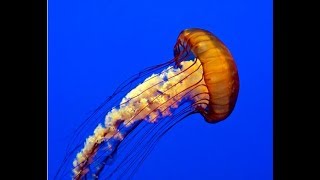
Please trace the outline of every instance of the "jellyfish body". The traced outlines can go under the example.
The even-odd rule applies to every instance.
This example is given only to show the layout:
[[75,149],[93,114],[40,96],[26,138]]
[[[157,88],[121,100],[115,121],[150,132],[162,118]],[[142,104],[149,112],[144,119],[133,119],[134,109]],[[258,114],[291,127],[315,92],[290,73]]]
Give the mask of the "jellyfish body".
[[[239,79],[236,65],[231,54],[224,44],[215,36],[211,33],[202,29],[192,28],[194,29],[187,29],[181,32],[174,48],[175,55],[179,56],[181,51],[187,50],[192,52],[200,61],[204,70],[204,80],[209,91],[210,100],[207,109],[198,109],[207,122],[214,123],[223,120],[229,116],[235,105],[237,99],[239,88]],[[180,63],[181,61],[178,57],[176,63]]]
[[[104,178],[110,178],[114,175],[116,171],[122,170],[121,175],[129,171],[131,167],[141,161],[146,157],[141,155],[149,153],[149,146],[154,146],[155,142],[168,130],[179,121],[190,114],[197,113],[202,114],[206,121],[212,123],[220,121],[226,118],[232,111],[235,105],[239,88],[239,81],[237,69],[233,59],[229,51],[218,38],[208,31],[200,29],[187,29],[181,32],[174,47],[174,59],[162,64],[146,70],[145,74],[141,73],[137,76],[133,78],[118,89],[122,90],[131,86],[133,81],[140,80],[143,75],[150,75],[145,80],[125,94],[120,103],[107,112],[102,122],[98,124],[91,135],[86,140],[83,148],[79,150],[79,145],[77,146],[79,151],[73,161],[73,179],[97,179],[102,176],[102,172],[106,171]],[[138,141],[132,150],[128,151],[124,158],[111,170],[107,170],[112,162],[115,155],[121,148],[126,149],[130,149],[129,145],[123,145],[129,143],[142,129],[146,129],[146,126],[150,126],[141,137],[144,141]],[[158,73],[153,73],[162,68],[166,68]],[[76,148],[71,151],[74,152]]]

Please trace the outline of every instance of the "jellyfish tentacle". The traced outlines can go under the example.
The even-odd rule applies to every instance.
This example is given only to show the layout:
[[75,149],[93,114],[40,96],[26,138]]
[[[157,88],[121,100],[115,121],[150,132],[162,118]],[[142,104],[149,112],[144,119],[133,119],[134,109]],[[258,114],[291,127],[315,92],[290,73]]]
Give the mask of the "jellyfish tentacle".
[[[177,84],[189,77],[196,71],[199,70],[199,69],[201,65],[198,65],[197,68],[185,77],[184,77],[179,81],[171,86],[169,89],[173,87]],[[202,76],[199,81],[195,83],[195,85],[199,83],[202,79],[203,77]],[[162,105],[166,103],[165,101],[164,103],[157,107],[154,108],[157,109]],[[153,99],[153,101],[161,96],[158,95],[157,97]],[[182,91],[177,94],[180,94],[184,92],[185,91]],[[135,114],[135,116],[141,112],[142,110],[141,111]],[[192,66],[196,63],[194,63],[190,66]],[[131,121],[134,117],[134,116],[131,118]],[[167,88],[164,92],[168,90]],[[173,99],[171,98],[167,100]],[[191,85],[189,88],[192,87]],[[143,109],[146,108],[145,106]],[[127,125],[129,123],[128,121]],[[170,107],[169,105],[168,107]]]
[[[184,66],[182,70],[177,71],[178,73],[174,71],[168,71],[168,73],[175,73],[170,77],[168,77],[166,81],[170,88],[166,88],[160,91],[160,94],[158,89],[152,90],[158,93],[156,96],[150,100],[148,100],[148,103],[137,110],[135,110],[133,115],[128,119],[124,118],[117,119],[110,121],[106,122],[106,129],[103,127],[96,127],[95,134],[89,137],[86,144],[85,148],[79,153],[78,152],[77,158],[74,162],[74,170],[76,178],[86,176],[87,170],[91,164],[102,141],[100,139],[107,137],[107,139],[111,139],[115,142],[114,137],[117,136],[121,140],[127,135],[118,128],[119,125],[118,120],[124,119],[123,121],[124,126],[130,126],[130,124],[138,120],[148,116],[154,116],[156,119],[157,115],[155,114],[150,114],[155,112],[154,110],[161,107],[157,106],[150,108],[150,105],[156,101],[158,105],[161,101],[168,102],[172,99],[165,98],[165,100],[161,100],[158,98],[163,98],[167,95],[166,92],[175,93],[175,90],[170,90],[179,84],[191,82],[195,80],[197,74],[193,75],[196,71],[197,72],[201,70],[202,75],[202,67],[199,61],[196,58],[193,62],[189,62],[189,67],[188,65]],[[132,100],[132,97],[139,96],[137,97],[143,96],[143,90],[142,93],[139,89],[139,93],[133,93],[133,96],[130,97],[130,92],[123,101],[125,102],[128,99]],[[201,81],[203,81],[203,77],[201,74],[199,82],[194,82],[197,84]],[[149,92],[151,89],[147,86],[146,86]],[[150,117],[149,119],[151,120],[155,119]],[[196,63],[198,66],[193,67]],[[163,103],[167,106],[168,103]],[[189,71],[188,74],[184,72]],[[136,103],[133,100],[132,103]],[[93,142],[94,139],[97,142]],[[115,146],[113,143],[111,146]],[[158,84],[159,82],[154,83]],[[146,109],[148,106],[148,110]],[[117,132],[114,130],[118,130]],[[193,78],[191,77],[196,76]],[[118,144],[118,142],[115,143]]]
[[[169,125],[162,130],[161,130],[159,135],[153,138],[153,142],[150,143],[150,146],[147,146],[149,147],[144,150],[147,152],[141,153],[141,157],[137,158],[137,159],[141,159],[137,161],[137,165],[133,167],[133,169],[129,175],[128,175],[129,177],[134,175],[138,169],[142,164],[147,157],[151,152],[157,143],[161,138],[162,137],[177,124],[181,121],[186,117],[194,113],[191,109],[191,106],[185,108],[185,111],[183,111],[176,116],[169,119],[171,120]],[[180,116],[181,115],[183,116]]]
[[[127,157],[125,161],[130,161],[130,159],[133,159],[131,158],[130,157],[130,156],[134,158],[136,158],[136,156],[132,154],[132,150],[133,152],[134,150],[132,147],[131,151],[128,152],[129,156]],[[201,86],[201,84],[196,83],[190,87],[193,87],[193,88],[186,93],[190,93],[193,90],[197,88],[199,86]],[[145,138],[141,138],[136,144],[136,145],[141,144],[142,140],[143,142]],[[167,108],[162,111],[164,111],[168,108],[169,108],[175,103],[174,101],[171,105],[167,106]],[[122,167],[122,164],[125,162],[121,162],[118,166],[117,168]],[[148,132],[145,132],[144,136],[142,137],[146,137],[146,136]],[[189,89],[190,88],[186,89],[179,93],[183,93],[183,91],[185,91]],[[155,128],[156,126],[157,125],[152,126]],[[197,95],[201,93],[199,93],[195,95],[195,96]],[[133,160],[133,164],[134,162],[136,160]],[[162,103],[160,106],[163,105]],[[182,102],[185,103],[185,102],[186,101]],[[162,119],[161,123],[163,121]],[[194,87],[192,86],[196,86]],[[178,101],[177,99],[176,101]],[[190,109],[189,107],[188,109]]]
[[[163,126],[162,126],[154,133],[159,135],[153,135],[151,139],[144,144],[147,144],[147,147],[141,147],[142,151],[137,154],[134,155],[133,154],[131,159],[127,159],[125,160],[130,161],[125,163],[130,163],[128,167],[124,170],[122,172],[119,176],[119,177],[123,177],[123,175],[127,172],[129,172],[129,177],[131,176],[130,173],[130,168],[134,167],[135,168],[131,171],[133,171],[139,167],[139,163],[140,165],[145,159],[154,147],[155,146],[157,141],[159,141],[162,136],[163,135],[175,125],[179,122],[184,118],[184,116],[180,116],[178,115],[183,115],[187,116],[192,112],[190,108],[190,107],[185,108],[186,111],[184,111],[170,118],[169,119],[167,123],[163,123]],[[113,173],[118,169],[116,169],[106,178],[108,178],[112,177]],[[135,167],[133,163],[137,163],[137,165]],[[118,166],[118,168],[122,167],[124,166]]]

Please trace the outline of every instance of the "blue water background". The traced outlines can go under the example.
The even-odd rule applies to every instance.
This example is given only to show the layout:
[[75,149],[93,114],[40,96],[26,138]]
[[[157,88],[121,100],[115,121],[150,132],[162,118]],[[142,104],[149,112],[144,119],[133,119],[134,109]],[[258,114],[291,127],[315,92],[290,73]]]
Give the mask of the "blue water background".
[[67,144],[66,138],[74,128],[88,116],[92,110],[102,102],[106,96],[111,94],[119,84],[132,75],[149,66],[159,64],[169,60],[173,57],[173,46],[180,31],[187,28],[194,27],[204,28],[212,32],[222,40],[230,50],[234,57],[238,67],[240,79],[240,90],[238,100],[234,111],[227,120],[216,124],[207,124],[200,115],[193,115],[185,119],[163,137],[135,175],[135,179],[164,179],[267,180],[271,180],[273,173],[273,127],[273,88],[272,27],[272,1],[268,0],[224,0],[220,1],[212,0],[163,0],[159,1],[143,0],[132,1],[124,0],[48,0],[48,43],[49,47],[48,64],[48,114],[48,176],[50,180],[56,172],[63,158]]

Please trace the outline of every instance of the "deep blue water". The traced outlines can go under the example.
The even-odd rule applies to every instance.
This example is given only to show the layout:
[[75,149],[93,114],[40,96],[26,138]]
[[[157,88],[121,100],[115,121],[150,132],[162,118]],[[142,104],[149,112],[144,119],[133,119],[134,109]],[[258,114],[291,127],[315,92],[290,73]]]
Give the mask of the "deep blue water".
[[216,124],[209,124],[205,122],[201,115],[193,115],[186,118],[171,130],[163,137],[135,175],[135,179],[206,179],[225,180],[229,179],[246,180],[271,180],[273,175],[273,128],[273,102],[272,35],[272,1],[268,0],[255,1],[251,0],[225,0],[221,1],[207,0],[192,1],[188,0],[135,1],[121,0],[49,0],[48,5],[48,43],[49,47],[48,64],[48,111],[48,129],[49,151],[48,160],[49,180],[54,176],[64,156],[68,136],[106,97],[112,93],[119,84],[132,75],[147,67],[169,61],[173,56],[173,46],[180,31],[192,27],[197,27],[209,30],[221,39],[230,50],[234,57],[238,68],[240,80],[240,90],[238,99],[235,109],[228,119]]

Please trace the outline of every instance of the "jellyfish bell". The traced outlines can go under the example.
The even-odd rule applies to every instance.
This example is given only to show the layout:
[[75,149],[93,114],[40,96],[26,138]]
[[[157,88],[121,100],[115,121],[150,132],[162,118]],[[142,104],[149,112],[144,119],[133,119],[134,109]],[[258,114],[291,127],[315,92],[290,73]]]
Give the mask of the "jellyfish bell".
[[192,53],[195,57],[199,59],[203,67],[204,80],[209,91],[209,95],[210,99],[207,108],[195,107],[205,119],[208,123],[215,123],[225,119],[230,115],[233,110],[238,97],[239,85],[239,78],[237,68],[233,58],[231,54],[224,44],[215,36],[209,31],[197,28],[190,28],[182,31],[179,35],[174,48],[175,61],[178,66],[185,58],[180,57],[184,54]]
[[[110,178],[115,176],[122,177],[126,174],[134,172],[157,142],[165,133],[186,116],[196,113],[200,113],[208,123],[215,123],[227,118],[233,110],[237,99],[239,88],[239,78],[235,63],[230,53],[223,43],[209,31],[195,28],[181,31],[174,47],[174,58],[168,62],[149,68],[128,80],[115,91],[114,96],[110,96],[89,119],[100,120],[96,123],[88,122],[84,124],[94,124],[93,133],[86,138],[84,145],[78,144],[67,153],[68,157],[55,177],[63,177],[66,165],[73,157],[72,166],[72,179],[95,179],[99,177]],[[131,89],[133,82],[140,82],[135,87]],[[81,127],[80,130],[88,132],[88,128]],[[75,136],[80,137],[81,131],[77,131]],[[115,99],[116,104],[111,103],[111,99]],[[73,139],[72,143],[77,142]],[[139,81],[144,78],[143,82]]]

